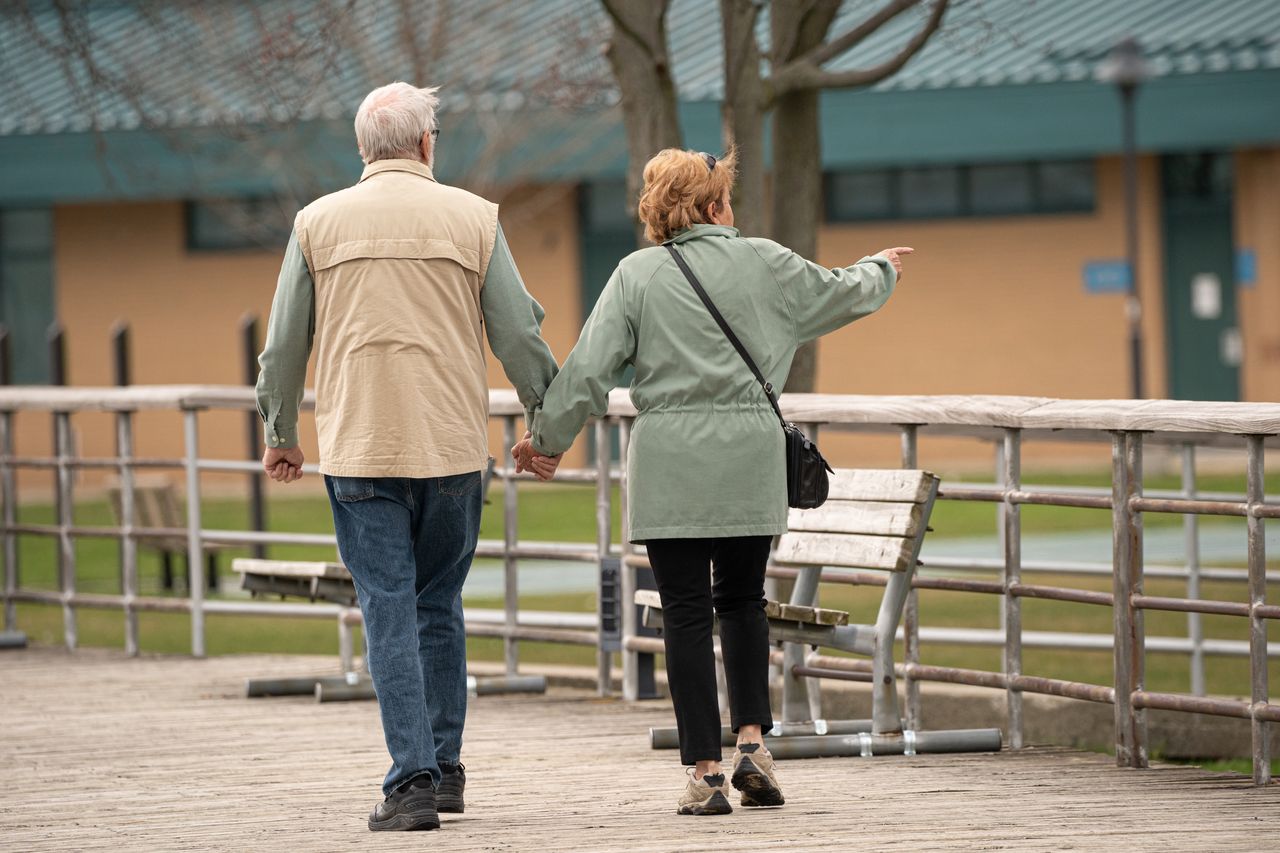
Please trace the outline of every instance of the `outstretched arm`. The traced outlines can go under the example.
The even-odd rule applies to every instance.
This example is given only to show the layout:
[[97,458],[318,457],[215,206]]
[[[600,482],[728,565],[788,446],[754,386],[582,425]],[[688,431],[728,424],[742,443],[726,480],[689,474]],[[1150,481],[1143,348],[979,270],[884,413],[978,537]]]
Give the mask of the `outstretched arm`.
[[884,251],[880,255],[865,257],[849,267],[829,269],[811,262],[771,240],[752,238],[749,242],[773,273],[794,320],[797,343],[812,340],[878,310],[892,294],[901,267],[898,255],[913,251],[904,247]]

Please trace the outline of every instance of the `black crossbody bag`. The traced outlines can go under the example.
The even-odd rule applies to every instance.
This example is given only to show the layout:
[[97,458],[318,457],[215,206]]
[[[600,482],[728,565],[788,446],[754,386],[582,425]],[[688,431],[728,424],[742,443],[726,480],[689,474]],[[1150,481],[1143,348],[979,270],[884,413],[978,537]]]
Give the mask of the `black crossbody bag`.
[[681,255],[672,244],[664,244],[680,269],[730,342],[757,379],[777,416],[784,432],[787,475],[788,503],[790,507],[805,509],[817,508],[826,501],[829,489],[829,474],[834,473],[817,447],[796,425],[785,420],[772,386],[764,377],[746,349],[734,333]]

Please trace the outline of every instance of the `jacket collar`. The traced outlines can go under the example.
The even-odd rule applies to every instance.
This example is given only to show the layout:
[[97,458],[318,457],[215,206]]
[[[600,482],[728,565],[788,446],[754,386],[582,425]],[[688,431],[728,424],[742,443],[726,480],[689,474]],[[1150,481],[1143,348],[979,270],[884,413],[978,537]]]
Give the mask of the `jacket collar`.
[[668,242],[679,244],[701,237],[711,236],[726,237],[736,237],[740,236],[738,229],[730,226],[707,224],[697,224],[674,235]]
[[432,171],[426,164],[419,161],[404,159],[387,159],[373,162],[365,166],[360,179],[360,183],[374,175],[384,172],[394,171],[411,173],[435,182]]

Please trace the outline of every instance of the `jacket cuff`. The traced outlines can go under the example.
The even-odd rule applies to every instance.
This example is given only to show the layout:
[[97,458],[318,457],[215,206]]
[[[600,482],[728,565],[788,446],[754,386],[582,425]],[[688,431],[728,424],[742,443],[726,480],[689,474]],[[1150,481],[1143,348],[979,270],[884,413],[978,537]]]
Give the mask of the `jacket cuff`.
[[275,424],[265,424],[265,444],[271,448],[291,448],[298,445],[298,436],[296,427],[285,427]]

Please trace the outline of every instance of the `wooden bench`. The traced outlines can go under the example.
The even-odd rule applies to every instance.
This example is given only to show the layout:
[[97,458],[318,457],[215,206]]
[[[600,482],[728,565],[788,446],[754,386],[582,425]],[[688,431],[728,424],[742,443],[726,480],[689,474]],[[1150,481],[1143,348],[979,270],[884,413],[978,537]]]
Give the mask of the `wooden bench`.
[[[168,591],[174,589],[173,555],[180,555],[187,564],[187,584],[190,589],[190,572],[188,543],[185,531],[187,519],[179,501],[175,485],[170,480],[159,480],[151,482],[140,482],[134,486],[134,528],[176,532],[150,534],[140,538],[139,545],[158,551],[161,560],[162,588]],[[219,572],[218,553],[232,547],[224,544],[202,543],[206,564],[206,584],[210,590],[217,590]],[[117,524],[122,524],[122,489],[117,485],[108,488],[108,499]]]
[[355,586],[345,565],[333,562],[271,560],[267,559],[236,558],[232,564],[232,569],[241,575],[241,587],[255,597],[266,595],[278,595],[282,597],[300,597],[315,601],[325,601],[348,607],[357,606]]
[[[838,470],[833,474],[828,502],[814,510],[790,510],[787,533],[779,537],[773,557],[775,567],[796,569],[796,581],[789,604],[766,601],[771,641],[784,643],[783,713],[774,733],[803,735],[771,748],[778,757],[932,751],[999,750],[1000,731],[989,729],[948,732],[905,732],[898,702],[893,648],[940,482],[936,476],[924,470],[886,470]],[[824,721],[816,690],[809,690],[809,677],[795,671],[805,668],[805,656],[810,646],[831,647],[873,658],[871,721]],[[847,613],[816,607],[823,567],[890,572],[875,625],[849,625]],[[656,592],[637,592],[635,602],[645,607],[640,617],[647,626],[661,627],[661,604]],[[653,729],[650,736],[655,749],[674,745],[673,730]],[[726,743],[732,743],[732,734],[725,730]]]

